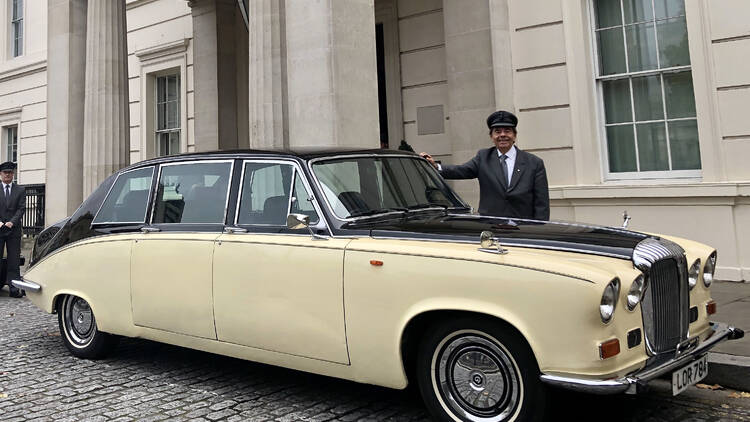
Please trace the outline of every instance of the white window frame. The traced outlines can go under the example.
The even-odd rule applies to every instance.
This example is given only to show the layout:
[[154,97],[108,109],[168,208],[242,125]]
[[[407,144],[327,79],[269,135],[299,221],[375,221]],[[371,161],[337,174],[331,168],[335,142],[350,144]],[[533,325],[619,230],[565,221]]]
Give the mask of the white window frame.
[[[138,151],[131,151],[131,163],[159,156],[156,135],[157,120],[156,107],[156,77],[172,74],[178,74],[180,79],[179,95],[180,99],[180,110],[179,114],[180,128],[180,152],[192,152],[195,146],[191,144],[191,133],[188,112],[189,101],[188,96],[191,91],[188,86],[190,82],[188,73],[187,50],[189,43],[189,39],[185,39],[155,47],[136,51],[135,55],[140,62],[140,127],[138,133],[141,141],[133,143],[140,146]],[[130,140],[134,139],[133,133]]]
[[[631,72],[600,76],[600,52],[597,34],[595,0],[589,0],[589,25],[593,50],[594,82],[596,87],[597,107],[597,118],[600,143],[602,170],[605,181],[647,180],[658,179],[666,179],[670,180],[679,179],[701,180],[704,164],[701,157],[701,169],[687,170],[644,171],[628,172],[611,172],[610,169],[607,136],[606,130],[607,126],[604,104],[604,96],[603,81],[622,79],[628,79],[630,88],[632,121],[621,125],[631,125],[635,127],[636,123],[647,123],[652,121],[636,121],[633,95],[632,78],[640,76],[659,75],[662,92],[662,104],[664,112],[664,119],[652,122],[694,120],[699,123],[696,109],[696,117],[672,119],[667,119],[664,92],[663,74],[689,70],[693,76],[693,57],[690,65],[659,69]],[[629,67],[626,41],[623,6],[620,0],[620,5],[625,51],[624,50],[626,67]],[[668,124],[666,124],[666,138],[669,162],[671,167],[672,154],[670,150]],[[636,159],[636,164],[640,168],[640,159],[638,155],[637,134],[634,134]],[[694,102],[697,102],[694,81],[693,96]],[[660,59],[658,53],[658,37],[657,40],[657,64]],[[688,11],[686,5],[686,21]],[[611,124],[608,126],[615,126],[619,124]],[[701,148],[701,143],[699,138],[699,148]]]
[[[154,75],[155,81],[154,85],[155,116],[155,128],[153,133],[155,153],[159,156],[173,155],[186,151],[180,146],[180,151],[172,151],[168,154],[164,153],[161,149],[160,135],[176,132],[181,143],[183,129],[179,117],[182,107],[181,103],[182,99],[181,93],[182,79],[179,72],[175,72],[173,73],[168,71],[166,72],[160,72],[160,74]],[[175,77],[177,81],[177,99],[176,101],[178,109],[178,123],[177,127],[165,128],[159,128],[159,105],[161,104],[158,99],[158,81],[162,78],[169,78],[171,77]],[[165,99],[164,103],[169,103],[170,101]],[[164,116],[165,121],[168,116]],[[168,83],[166,88],[168,91]]]
[[[14,0],[8,0],[8,5],[7,9],[8,13],[7,17],[8,27],[8,48],[9,60],[24,55],[25,47],[24,43],[25,41],[25,21],[25,9],[26,1],[20,0],[20,18],[15,20],[13,18]],[[15,35],[14,31],[18,22],[21,26],[20,31],[20,43],[19,47],[20,51],[14,51],[15,41]]]

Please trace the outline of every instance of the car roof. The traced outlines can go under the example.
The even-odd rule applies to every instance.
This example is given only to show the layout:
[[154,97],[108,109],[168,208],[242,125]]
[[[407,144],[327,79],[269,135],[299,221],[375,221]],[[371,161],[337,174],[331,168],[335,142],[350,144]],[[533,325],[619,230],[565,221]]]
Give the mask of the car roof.
[[296,158],[304,160],[310,160],[315,158],[354,155],[379,155],[383,156],[392,155],[416,155],[415,153],[408,151],[385,149],[359,149],[349,148],[312,147],[308,148],[255,150],[257,149],[243,149],[201,152],[186,153],[154,158],[137,162],[125,169],[131,169],[150,165],[183,161],[194,159],[215,159],[240,158],[254,156],[260,156],[292,158]]

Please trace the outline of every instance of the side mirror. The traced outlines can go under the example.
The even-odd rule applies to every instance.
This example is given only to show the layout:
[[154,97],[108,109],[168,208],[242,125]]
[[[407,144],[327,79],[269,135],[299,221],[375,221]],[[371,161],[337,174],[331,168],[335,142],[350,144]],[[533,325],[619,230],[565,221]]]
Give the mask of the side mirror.
[[292,229],[300,229],[309,228],[309,222],[310,218],[308,215],[292,213],[287,216],[287,228]]
[[492,253],[503,255],[508,253],[508,250],[504,248],[497,238],[496,239],[491,231],[482,231],[480,235],[480,244],[481,248],[479,250],[483,252]]

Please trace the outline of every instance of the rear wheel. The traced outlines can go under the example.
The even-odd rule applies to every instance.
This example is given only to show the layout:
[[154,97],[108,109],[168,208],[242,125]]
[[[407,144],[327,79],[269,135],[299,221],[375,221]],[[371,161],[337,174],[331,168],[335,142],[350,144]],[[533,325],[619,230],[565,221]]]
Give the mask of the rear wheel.
[[58,322],[61,336],[65,345],[74,356],[89,359],[98,359],[103,357],[111,351],[117,343],[119,337],[101,332],[97,328],[95,316],[88,302],[78,296],[67,295],[57,302]]
[[530,420],[540,420],[543,416],[545,397],[544,388],[539,378],[538,366],[527,344],[515,331],[494,321],[467,318],[435,325],[421,343],[417,365],[417,376],[421,393],[429,410],[437,420],[446,421],[495,422]]

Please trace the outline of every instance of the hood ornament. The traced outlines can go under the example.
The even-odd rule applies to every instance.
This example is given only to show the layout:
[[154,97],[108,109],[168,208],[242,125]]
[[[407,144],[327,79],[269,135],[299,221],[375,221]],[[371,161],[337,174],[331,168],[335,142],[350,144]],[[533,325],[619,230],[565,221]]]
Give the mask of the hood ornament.
[[508,253],[507,249],[503,248],[498,238],[494,237],[492,231],[482,231],[480,235],[480,242],[481,248],[479,248],[479,251],[503,255]]
[[622,229],[623,228],[627,228],[629,223],[631,219],[632,218],[628,215],[627,210],[624,210],[622,215],[623,217]]

